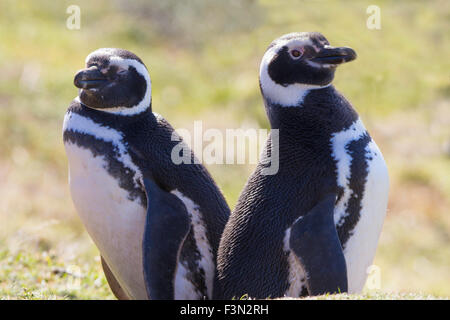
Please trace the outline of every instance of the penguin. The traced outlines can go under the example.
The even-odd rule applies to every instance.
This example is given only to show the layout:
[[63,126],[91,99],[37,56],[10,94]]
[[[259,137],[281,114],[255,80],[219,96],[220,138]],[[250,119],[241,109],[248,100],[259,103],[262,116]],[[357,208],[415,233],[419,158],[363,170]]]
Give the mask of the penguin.
[[[260,66],[259,83],[271,129],[265,149],[255,170],[248,180],[228,221],[221,239],[218,256],[218,282],[224,299],[246,295],[256,298],[295,297],[343,292],[355,293],[362,290],[367,276],[366,269],[372,264],[387,208],[389,181],[387,168],[381,152],[365,128],[362,121],[350,103],[332,84],[337,66],[356,59],[356,51],[347,47],[332,47],[322,34],[316,32],[289,33],[273,41],[265,52]],[[277,173],[265,171],[274,160],[270,155],[278,153],[278,168]]]
[[[170,125],[161,115],[152,112],[151,83],[149,72],[140,58],[126,50],[114,48],[101,48],[89,54],[86,59],[86,68],[81,70],[75,75],[74,84],[79,90],[79,94],[71,103],[64,118],[63,129],[63,139],[69,165],[69,182],[72,199],[79,216],[100,253],[103,267],[107,280],[117,299],[212,299],[216,277],[216,258],[221,234],[229,215],[230,210],[222,194],[209,173]],[[179,146],[191,162],[176,164],[172,159],[173,150],[180,150]]]

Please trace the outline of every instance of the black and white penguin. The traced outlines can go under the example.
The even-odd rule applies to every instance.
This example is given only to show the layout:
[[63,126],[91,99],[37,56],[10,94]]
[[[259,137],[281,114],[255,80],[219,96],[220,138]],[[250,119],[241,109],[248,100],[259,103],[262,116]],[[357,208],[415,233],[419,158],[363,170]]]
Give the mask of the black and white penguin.
[[[356,51],[346,47],[332,47],[324,36],[319,33],[289,33],[272,42],[263,57],[260,69],[260,86],[272,130],[267,142],[266,150],[255,171],[249,179],[225,228],[218,253],[218,278],[224,298],[239,297],[244,294],[257,298],[314,295],[337,292],[358,292],[362,289],[366,279],[366,269],[372,264],[387,207],[389,181],[386,165],[381,152],[366,130],[360,118],[349,102],[333,87],[332,82],[337,65],[356,59]],[[279,166],[277,174],[265,175],[264,169],[271,165],[268,160],[278,149]],[[278,131],[278,144],[274,143],[274,133]]]
[[221,235],[230,211],[223,196],[205,167],[194,160],[194,155],[186,145],[181,149],[189,152],[192,163],[175,164],[171,159],[172,150],[183,142],[170,125],[159,115],[151,111],[151,81],[147,68],[139,58],[129,51],[114,48],[96,50],[86,58],[86,68],[75,74],[74,85],[79,88],[79,96],[74,99],[65,116],[63,128],[63,138],[69,163],[69,182],[73,202],[87,230],[100,252],[106,277],[114,293],[120,299],[208,299],[212,297],[216,273],[216,256]]

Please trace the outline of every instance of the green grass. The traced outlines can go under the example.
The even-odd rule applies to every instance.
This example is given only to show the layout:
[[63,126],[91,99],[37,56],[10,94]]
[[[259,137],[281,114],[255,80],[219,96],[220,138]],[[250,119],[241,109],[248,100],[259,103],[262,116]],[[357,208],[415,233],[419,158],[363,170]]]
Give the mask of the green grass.
[[29,252],[25,251],[14,254],[7,250],[0,252],[0,277],[7,280],[2,282],[0,286],[0,291],[2,295],[2,299],[102,299],[110,299],[114,298],[109,289],[101,270],[100,264],[93,264],[92,261],[74,264],[70,264],[48,251],[36,252]]
[[[418,297],[450,297],[450,215],[450,83],[448,75],[450,68],[450,3],[444,0],[420,1],[375,1],[381,8],[381,30],[367,30],[365,9],[374,1],[275,1],[271,0],[223,2],[218,0],[210,1],[137,1],[131,5],[126,1],[76,1],[81,8],[81,30],[66,29],[66,9],[73,1],[1,0],[0,5],[0,266],[0,299],[113,299],[102,274],[97,251],[79,220],[71,202],[67,184],[67,165],[61,137],[63,115],[69,103],[77,94],[72,75],[83,66],[86,55],[99,47],[122,47],[135,52],[146,62],[152,77],[154,111],[162,114],[176,128],[192,128],[194,120],[202,119],[204,128],[269,127],[258,87],[259,62],[266,48],[275,37],[294,31],[320,31],[335,45],[353,47],[358,54],[358,60],[338,68],[335,84],[354,105],[385,156],[391,177],[389,209],[375,261],[381,271],[381,293],[339,297],[399,299],[422,292]],[[210,165],[210,169],[232,208],[253,167],[249,165],[230,166]],[[72,273],[70,266],[75,266],[79,272]],[[78,290],[70,285],[78,282]]]

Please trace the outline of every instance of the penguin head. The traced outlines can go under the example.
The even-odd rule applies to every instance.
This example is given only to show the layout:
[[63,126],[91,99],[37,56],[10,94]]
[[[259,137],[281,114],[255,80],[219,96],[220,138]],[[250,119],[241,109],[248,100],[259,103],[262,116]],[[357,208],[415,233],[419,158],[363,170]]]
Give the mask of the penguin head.
[[351,61],[356,58],[356,54],[353,49],[346,47],[332,47],[324,36],[317,32],[303,32],[301,33],[292,33],[284,35],[272,42],[265,53],[260,66],[260,85],[263,96],[270,103],[283,106],[297,106],[303,97],[309,90],[322,88],[331,84],[337,66],[343,63]]
[[151,108],[151,80],[147,69],[141,59],[134,54],[126,50],[114,48],[103,48],[95,51],[88,55],[86,59],[86,68],[79,71],[75,76],[74,81],[74,85],[79,88],[79,99],[85,105],[91,108],[122,115],[134,115]]

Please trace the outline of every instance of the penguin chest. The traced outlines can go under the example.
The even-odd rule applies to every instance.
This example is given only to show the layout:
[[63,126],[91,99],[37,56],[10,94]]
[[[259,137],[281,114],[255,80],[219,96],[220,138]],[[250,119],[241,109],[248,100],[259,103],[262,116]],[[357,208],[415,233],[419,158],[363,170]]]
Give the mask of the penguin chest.
[[[66,153],[69,161],[69,182],[71,194],[75,207],[83,223],[114,276],[130,298],[137,299],[147,299],[143,268],[142,242],[146,225],[147,201],[140,169],[133,162],[128,152],[127,144],[124,142],[122,133],[112,128],[104,126],[76,113],[68,112],[65,117],[63,129]],[[191,218],[191,231],[181,249],[175,278],[175,299],[199,299],[212,296],[212,290],[215,265],[211,247],[206,236],[207,231],[200,208],[195,202],[175,189],[171,192],[178,197],[185,205]]]
[[389,181],[387,167],[380,151],[376,144],[369,136],[361,121],[358,120],[346,130],[335,134],[331,140],[333,148],[333,157],[336,162],[337,184],[341,191],[334,210],[334,218],[339,237],[343,248],[347,266],[348,282],[348,291],[352,293],[359,292],[363,289],[367,276],[367,270],[373,261],[387,208]]
[[106,155],[95,155],[87,148],[81,147],[74,143],[66,142],[66,150],[69,161],[69,181],[72,198],[78,213],[88,232],[104,258],[117,280],[130,297],[137,299],[147,299],[144,282],[142,260],[142,243],[146,214],[146,209],[140,198],[125,188],[118,176],[111,175],[111,166]]
[[[340,192],[334,210],[334,219],[337,232],[342,245],[347,267],[348,291],[352,293],[359,292],[363,289],[367,276],[368,269],[373,261],[387,208],[389,181],[386,164],[380,151],[375,143],[368,134],[361,121],[358,120],[346,130],[334,134],[331,140],[332,156],[336,164],[336,182]],[[290,232],[291,226],[285,231],[284,248],[289,266],[288,279],[289,286],[285,294],[289,296],[299,296],[306,288],[305,274],[298,259],[289,247]]]

